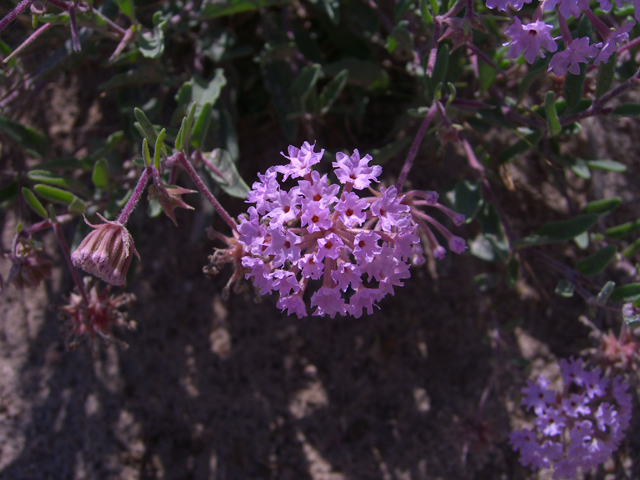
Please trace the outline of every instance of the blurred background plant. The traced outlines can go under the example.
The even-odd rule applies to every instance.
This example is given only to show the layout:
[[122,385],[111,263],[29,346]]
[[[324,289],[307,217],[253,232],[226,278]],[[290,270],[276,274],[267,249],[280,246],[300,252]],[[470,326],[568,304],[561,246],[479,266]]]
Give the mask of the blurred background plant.
[[[440,192],[443,204],[464,215],[470,254],[478,260],[473,280],[478,291],[497,301],[506,288],[519,293],[533,282],[548,302],[562,302],[575,295],[584,299],[582,319],[594,333],[593,360],[617,375],[637,371],[637,351],[633,333],[639,322],[640,294],[637,194],[615,192],[631,162],[621,151],[616,158],[602,158],[595,118],[619,123],[640,116],[636,91],[640,26],[634,23],[635,7],[629,3],[586,5],[568,2],[526,3],[429,0],[363,1],[310,0],[306,1],[245,0],[166,2],[139,0],[106,0],[102,3],[55,0],[23,1],[0,5],[0,50],[3,68],[0,72],[0,216],[14,215],[18,224],[12,244],[1,248],[12,269],[1,287],[32,288],[51,275],[51,252],[44,252],[41,232],[54,229],[76,287],[62,313],[73,310],[72,333],[109,335],[109,323],[121,323],[116,308],[132,303],[130,296],[110,297],[94,284],[88,292],[69,256],[90,230],[81,215],[96,224],[98,215],[115,223],[124,207],[130,233],[137,244],[148,242],[139,220],[143,214],[153,218],[164,212],[179,226],[183,217],[172,209],[195,207],[198,220],[191,236],[199,239],[208,224],[227,236],[230,219],[247,210],[244,201],[257,174],[280,162],[277,152],[309,140],[327,151],[319,169],[324,174],[336,152],[371,154],[374,164],[385,165],[383,185]],[[180,198],[194,188],[220,200],[232,217],[216,218],[216,204]],[[109,298],[111,302],[92,324],[90,306]],[[540,177],[550,181],[551,193],[530,189]],[[153,176],[148,198],[132,213],[149,178]],[[435,280],[440,268],[432,255],[425,268]],[[543,291],[540,276],[557,281],[555,292]],[[127,279],[147,274],[134,260]],[[501,335],[511,335],[517,324],[501,325]],[[521,378],[527,375],[526,365],[516,369]],[[440,221],[453,225],[443,210]],[[580,46],[580,56],[567,56]],[[538,44],[529,43],[534,31]]]

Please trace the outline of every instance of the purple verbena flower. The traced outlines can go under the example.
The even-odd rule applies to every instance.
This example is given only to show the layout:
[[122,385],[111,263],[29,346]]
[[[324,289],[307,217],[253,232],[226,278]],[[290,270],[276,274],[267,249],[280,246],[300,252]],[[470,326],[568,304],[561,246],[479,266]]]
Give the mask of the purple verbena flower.
[[[312,145],[305,143],[301,149],[289,147],[290,165],[271,167],[253,186],[247,201],[256,204],[248,209],[248,216],[240,216],[235,238],[236,244],[231,243],[226,257],[234,259],[240,275],[252,280],[261,294],[278,292],[278,307],[301,318],[307,314],[304,298],[310,298],[316,316],[352,315],[359,318],[364,312],[371,313],[378,302],[409,278],[412,259],[424,259],[419,237],[415,232],[418,226],[411,213],[419,204],[439,208],[452,218],[459,219],[459,215],[437,203],[437,195],[413,192],[410,196],[432,200],[414,200],[398,194],[395,186],[374,191],[371,187],[381,173],[381,166],[369,166],[370,155],[361,158],[357,149],[350,157],[339,152],[333,166],[339,184],[329,184],[328,177],[311,168],[321,160],[322,152],[316,153]],[[452,250],[461,252],[467,248],[462,239],[454,236],[440,223],[438,229],[442,231]],[[284,179],[297,179],[296,185],[287,190],[278,178],[281,173]],[[361,197],[353,191],[368,188],[373,192],[373,196]],[[306,292],[314,287],[313,281],[321,281],[322,285],[307,297]]]
[[[606,461],[618,447],[628,426],[631,412],[631,397],[627,392],[628,386],[619,376],[610,381],[597,369],[585,370],[582,359],[561,360],[560,369],[566,386],[560,394],[547,389],[549,382],[541,375],[537,382],[530,382],[522,391],[524,395],[522,403],[529,408],[533,407],[536,414],[535,430],[512,431],[510,438],[513,448],[520,451],[520,463],[535,470],[542,468],[554,468],[553,479],[574,478],[579,467],[587,471]],[[615,399],[615,404],[610,400]]]
[[555,52],[557,49],[557,45],[550,33],[553,25],[546,24],[542,21],[538,21],[523,25],[518,17],[515,17],[514,23],[506,29],[505,34],[512,37],[512,41],[502,44],[505,46],[510,45],[509,52],[510,58],[515,59],[521,54],[523,54],[527,62],[533,64],[538,55],[544,58],[544,54],[540,53],[540,48],[543,47],[550,52]]
[[580,74],[580,63],[588,63],[587,59],[596,57],[600,51],[601,43],[593,44],[589,45],[589,37],[581,37],[581,38],[573,40],[569,46],[563,51],[557,53],[552,58],[549,66],[549,70],[553,70],[555,75],[559,76],[563,75],[568,71],[574,75]]
[[603,46],[600,51],[594,62],[595,65],[599,65],[601,62],[606,63],[611,55],[616,52],[618,47],[617,45],[626,41],[629,39],[629,33],[632,27],[635,25],[635,21],[629,21],[617,30],[613,31],[605,38]]
[[553,10],[559,5],[558,9],[561,15],[568,19],[571,15],[578,19],[582,13],[582,9],[589,8],[589,4],[588,0],[546,0],[544,3],[544,11]]

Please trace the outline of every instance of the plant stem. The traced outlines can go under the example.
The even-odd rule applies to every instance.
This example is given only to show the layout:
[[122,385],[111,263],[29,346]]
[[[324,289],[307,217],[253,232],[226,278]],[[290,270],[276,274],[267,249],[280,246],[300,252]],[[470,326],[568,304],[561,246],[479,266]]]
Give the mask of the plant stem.
[[237,231],[237,224],[235,221],[217,200],[204,183],[191,163],[187,159],[181,151],[175,155],[175,158],[186,171],[198,188],[203,194],[226,223],[230,226],[235,234]]
[[0,31],[2,30],[20,14],[25,10],[32,4],[34,0],[23,0],[0,21]]
[[408,155],[406,159],[396,185],[398,192],[400,192],[408,174],[411,169],[419,147],[434,116],[437,111],[437,102],[432,105],[422,123],[415,137]]
[[138,182],[131,196],[117,218],[117,222],[121,223],[122,225],[126,224],[130,216],[141,196],[151,175],[151,167],[147,166],[140,177]]
[[89,299],[81,279],[76,268],[73,265],[71,259],[70,250],[59,223],[53,223],[53,228],[64,257],[73,279],[86,305],[89,306]]

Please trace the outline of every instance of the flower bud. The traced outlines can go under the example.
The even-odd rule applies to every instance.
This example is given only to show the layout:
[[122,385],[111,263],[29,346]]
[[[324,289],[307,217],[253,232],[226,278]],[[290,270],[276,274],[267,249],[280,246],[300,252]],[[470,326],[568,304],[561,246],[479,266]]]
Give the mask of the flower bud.
[[134,254],[140,259],[139,255],[134,246],[132,237],[123,224],[116,221],[108,221],[98,213],[98,215],[105,223],[98,225],[93,225],[85,221],[90,226],[94,229],[82,241],[71,257],[74,266],[96,276],[106,282],[115,285],[122,285],[125,281],[127,272]]

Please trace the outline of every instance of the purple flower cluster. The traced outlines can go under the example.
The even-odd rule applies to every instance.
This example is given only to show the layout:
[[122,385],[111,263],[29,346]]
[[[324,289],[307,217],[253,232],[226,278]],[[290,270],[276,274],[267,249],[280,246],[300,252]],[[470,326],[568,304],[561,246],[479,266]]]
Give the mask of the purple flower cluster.
[[[416,231],[417,223],[412,217],[411,207],[393,186],[375,191],[370,187],[383,170],[379,165],[370,166],[371,157],[367,155],[362,158],[356,149],[350,157],[338,152],[333,167],[340,185],[328,183],[328,177],[311,168],[322,160],[324,150],[315,153],[314,146],[305,142],[300,149],[290,145],[287,156],[283,154],[291,163],[269,168],[252,187],[246,202],[255,204],[248,209],[248,217],[240,216],[238,243],[244,248],[241,264],[261,294],[277,292],[279,296],[278,307],[301,317],[308,315],[303,296],[310,281],[317,280],[322,284],[311,296],[311,306],[316,307],[314,315],[352,315],[359,318],[364,311],[370,314],[377,302],[403,284],[403,280],[410,277],[410,260],[421,260],[423,251]],[[450,247],[459,253],[466,249],[464,241],[445,230]],[[296,185],[286,190],[281,182],[298,178]],[[361,197],[355,191],[369,189],[375,196]],[[438,250],[435,255],[440,256],[444,253],[439,245],[430,241]],[[436,207],[437,195],[431,191],[432,205]],[[431,218],[438,230],[442,226]],[[419,213],[429,221],[430,217]]]
[[574,360],[561,360],[560,367],[565,387],[562,394],[548,388],[549,382],[541,375],[536,382],[529,381],[527,387],[522,389],[524,396],[521,403],[529,409],[533,409],[537,417],[534,430],[525,429],[511,433],[511,443],[515,449],[520,451],[520,463],[535,469],[554,467],[553,478],[575,478],[579,466],[586,471],[606,461],[618,447],[630,422],[631,414],[631,395],[627,393],[628,385],[618,376],[611,380],[601,375],[600,369],[585,370],[582,359]]
[[[629,33],[635,22],[629,21],[616,30],[612,30],[590,10],[588,0],[547,0],[542,4],[544,10],[558,10],[565,49],[555,54],[551,60],[549,70],[553,70],[556,75],[561,76],[569,72],[575,75],[580,73],[580,63],[586,63],[594,57],[594,64],[606,63],[612,54],[617,51],[618,46],[629,39]],[[550,35],[554,25],[546,24],[540,20],[542,10],[538,10],[533,22],[524,25],[517,16],[512,24],[506,29],[505,34],[513,38],[502,45],[509,46],[509,57],[516,60],[522,53],[528,63],[533,64],[537,57],[546,57],[539,49],[543,48],[550,52],[556,52],[558,49],[555,38]],[[578,18],[584,12],[604,41],[590,44],[589,37],[572,39],[565,20],[571,16]],[[487,0],[487,7],[505,10],[510,6],[519,11],[527,0]],[[612,4],[609,0],[598,0],[601,10],[606,11],[611,10]],[[640,21],[640,0],[633,0],[636,20]],[[632,0],[615,0],[619,7],[625,2],[630,4]]]

